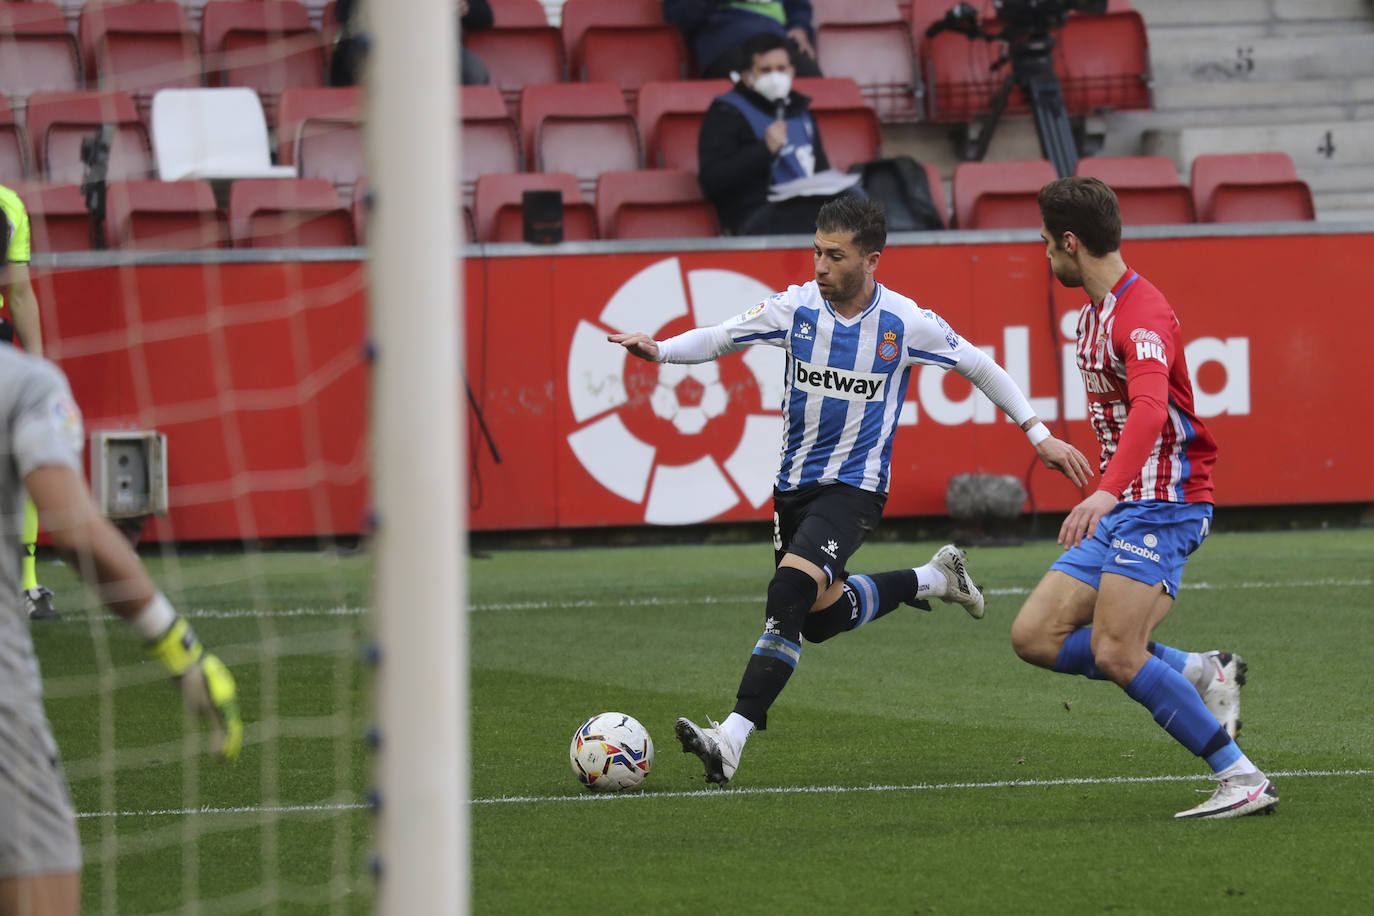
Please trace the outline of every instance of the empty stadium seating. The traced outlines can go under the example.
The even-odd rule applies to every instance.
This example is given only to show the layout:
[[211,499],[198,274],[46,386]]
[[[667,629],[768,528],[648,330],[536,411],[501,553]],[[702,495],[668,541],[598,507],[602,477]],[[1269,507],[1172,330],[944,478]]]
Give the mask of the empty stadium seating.
[[529,85],[521,93],[521,133],[525,148],[527,169],[575,174],[587,192],[594,191],[596,176],[605,171],[640,169],[642,160],[637,126],[618,87],[610,83]]
[[860,85],[865,96],[884,121],[915,121],[921,116],[920,88],[915,48],[909,24],[901,15],[894,0],[815,0],[814,7],[817,60],[826,76],[850,77]]
[[233,182],[229,192],[229,222],[235,247],[278,248],[349,246],[355,244],[353,215],[343,204],[333,184],[324,179],[246,179]]
[[698,173],[698,138],[702,120],[713,99],[730,90],[732,84],[727,80],[655,82],[643,85],[637,98],[638,122],[647,166],[654,167],[683,169]]
[[355,87],[333,88],[293,88],[283,92],[279,102],[277,133],[278,160],[281,164],[296,166],[299,176],[325,178],[333,182],[342,195],[350,193],[358,178],[365,175],[361,90]]
[[523,240],[522,194],[527,190],[557,190],[561,192],[564,206],[564,241],[597,239],[596,215],[593,206],[585,201],[577,177],[567,173],[522,173],[502,175],[488,174],[478,179],[474,197],[474,213],[478,242],[514,242]]
[[30,144],[31,174],[38,179],[56,183],[81,182],[85,169],[81,157],[81,140],[98,132],[103,123],[115,126],[108,163],[107,178],[113,180],[144,178],[152,174],[153,164],[148,132],[128,93],[109,91],[78,91],[74,92],[36,92],[30,96],[27,108],[27,132]]
[[202,66],[196,37],[181,6],[173,0],[145,0],[141,2],[107,3],[92,0],[82,8],[79,20],[78,35],[88,85],[129,92],[146,124],[149,118],[153,93],[162,88],[194,88],[202,85]]
[[213,0],[205,4],[200,35],[208,85],[247,86],[258,92],[269,123],[275,123],[277,98],[283,90],[293,87],[318,87],[323,85],[326,53],[321,34],[312,28],[306,7],[295,0]]
[[714,206],[704,199],[695,175],[686,170],[634,170],[603,173],[598,179],[596,197],[597,222],[602,239],[715,237],[720,234]]
[[875,111],[866,101],[857,83],[847,77],[837,78],[797,78],[793,89],[811,98],[811,110],[831,167],[846,172],[851,165],[872,160],[880,155],[882,140],[881,124]]
[[647,82],[681,80],[687,77],[687,55],[680,31],[664,20],[660,0],[570,0],[563,6],[561,32],[572,78],[590,82],[613,82],[622,88],[628,104],[633,106],[639,87]]
[[12,96],[19,105],[34,91],[68,91],[83,87],[79,53],[75,37],[69,32],[61,9],[51,2],[0,2],[0,93]]
[[481,58],[488,68],[492,84],[500,90],[512,115],[517,115],[521,90],[528,85],[559,82],[565,79],[566,67],[563,39],[559,30],[548,25],[544,10],[537,0],[504,0],[491,4],[495,24],[492,29],[465,34],[463,40],[466,48]]
[[482,174],[519,172],[523,160],[516,123],[509,115],[499,91],[493,86],[466,86],[461,88],[462,140],[461,168],[465,203],[470,206],[476,180]]
[[247,86],[204,89],[162,89],[153,96],[151,121],[153,146],[159,177],[166,182],[189,178],[230,179],[257,177],[295,177],[295,169],[290,165],[272,165],[266,123],[258,95]]
[[1180,181],[1172,160],[1162,156],[1127,156],[1123,157],[1089,157],[1078,160],[1075,175],[1097,177],[1112,187],[1118,197],[1124,226],[1193,223],[1196,219],[1191,191]]
[[26,142],[22,128],[16,121],[10,105],[4,95],[0,92],[0,183],[11,185],[24,181],[29,173]]
[[33,252],[85,251],[93,248],[91,222],[80,184],[55,184],[33,183],[12,187],[24,202],[30,217],[32,240],[31,244]]
[[1292,159],[1284,152],[1267,152],[1244,154],[1210,154],[1197,156],[1192,162],[1190,183],[1199,220],[1205,222],[1252,222],[1314,219],[1314,210],[1310,188],[1298,178]]
[[956,227],[961,229],[1038,228],[1041,224],[1038,206],[1038,192],[1043,185],[1057,178],[1054,168],[1046,159],[985,162],[963,162],[956,167],[953,178],[953,195]]
[[228,223],[217,206],[213,189],[208,181],[141,181],[112,182],[107,185],[105,239],[108,247],[165,250],[191,250],[228,247]]

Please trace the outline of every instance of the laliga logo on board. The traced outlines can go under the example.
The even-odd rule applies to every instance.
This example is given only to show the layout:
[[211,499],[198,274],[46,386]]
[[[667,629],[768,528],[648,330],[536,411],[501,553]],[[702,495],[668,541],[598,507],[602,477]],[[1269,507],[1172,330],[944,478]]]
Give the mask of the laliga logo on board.
[[[684,273],[676,256],[648,266],[621,285],[595,321],[580,321],[572,339],[568,359],[568,395],[576,427],[566,440],[583,468],[607,490],[644,507],[644,521],[653,524],[691,524],[715,518],[745,500],[756,509],[771,499],[782,429],[781,404],[784,353],[773,347],[750,347],[740,355],[759,392],[758,404],[735,405],[748,411],[740,437],[721,462],[709,454],[682,464],[663,458],[665,442],[649,442],[634,433],[622,415],[631,399],[626,382],[629,352],[606,342],[607,333],[641,330],[658,339],[664,327],[689,315],[693,326],[715,325],[737,314],[745,303],[756,302],[759,310],[774,291],[748,275],[717,269],[697,269]],[[716,361],[696,365],[660,364],[648,367],[657,374],[649,404],[655,416],[670,423],[681,436],[696,436],[728,411],[730,397]],[[689,386],[697,397],[684,396]]]

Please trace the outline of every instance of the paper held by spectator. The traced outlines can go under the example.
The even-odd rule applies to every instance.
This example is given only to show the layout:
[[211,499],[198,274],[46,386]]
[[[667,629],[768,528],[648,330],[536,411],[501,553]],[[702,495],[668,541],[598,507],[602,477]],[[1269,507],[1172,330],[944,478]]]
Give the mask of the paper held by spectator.
[[857,173],[847,173],[829,169],[814,174],[771,186],[768,197],[769,202],[776,202],[804,196],[831,196],[841,193],[859,182],[862,176]]

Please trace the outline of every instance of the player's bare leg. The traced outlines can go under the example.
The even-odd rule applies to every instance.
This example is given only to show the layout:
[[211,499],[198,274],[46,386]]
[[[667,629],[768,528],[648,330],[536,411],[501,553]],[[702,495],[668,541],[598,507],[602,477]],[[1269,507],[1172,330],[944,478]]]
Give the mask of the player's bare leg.
[[1050,570],[1042,578],[1025,602],[1012,625],[1011,636],[1014,651],[1024,660],[1038,666],[1053,669],[1065,640],[1078,629],[1091,625],[1098,594],[1091,586],[1058,570]]
[[42,875],[0,879],[0,916],[74,916],[79,912],[79,872],[63,872]]

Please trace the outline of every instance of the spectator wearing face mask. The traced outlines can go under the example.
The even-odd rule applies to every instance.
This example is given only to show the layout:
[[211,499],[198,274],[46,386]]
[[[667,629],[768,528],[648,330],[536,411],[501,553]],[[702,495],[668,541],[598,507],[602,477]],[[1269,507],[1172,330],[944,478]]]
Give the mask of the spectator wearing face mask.
[[732,90],[716,98],[705,115],[699,136],[699,181],[705,195],[716,207],[722,230],[731,235],[812,232],[823,197],[801,197],[774,203],[768,201],[770,188],[830,169],[815,121],[808,109],[810,99],[791,90],[793,70],[783,36],[764,32],[749,39],[744,48],[749,64]]

